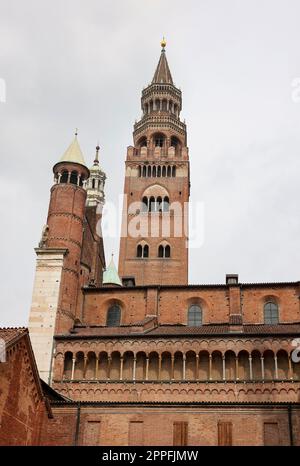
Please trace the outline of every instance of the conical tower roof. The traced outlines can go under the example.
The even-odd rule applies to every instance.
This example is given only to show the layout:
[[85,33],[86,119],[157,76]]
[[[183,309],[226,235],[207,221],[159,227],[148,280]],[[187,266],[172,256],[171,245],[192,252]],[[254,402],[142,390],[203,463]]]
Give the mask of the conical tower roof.
[[80,164],[86,166],[83,154],[79,145],[77,137],[77,131],[73,140],[63,155],[60,160],[60,162],[71,162]]
[[122,283],[117,271],[115,264],[114,265],[113,254],[109,265],[106,269],[103,274],[103,285],[113,285],[122,286]]
[[152,84],[157,83],[164,83],[173,84],[172,76],[169,68],[168,61],[167,61],[165,49],[166,43],[165,39],[164,38],[161,42],[161,44],[162,48],[160,57],[154,76],[152,82]]

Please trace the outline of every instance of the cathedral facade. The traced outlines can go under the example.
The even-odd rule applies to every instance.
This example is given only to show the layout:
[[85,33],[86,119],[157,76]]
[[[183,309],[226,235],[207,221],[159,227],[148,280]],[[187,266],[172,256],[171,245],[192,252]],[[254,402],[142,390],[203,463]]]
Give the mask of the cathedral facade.
[[60,396],[50,402],[53,415],[42,430],[41,443],[47,445],[241,445],[300,444],[300,364],[296,346],[300,331],[300,281],[285,283],[240,283],[237,275],[226,275],[224,283],[207,285],[188,285],[188,207],[190,192],[190,171],[186,124],[181,121],[182,93],[174,84],[167,59],[163,40],[161,54],[151,84],[141,92],[142,118],[134,124],[133,145],[128,147],[125,165],[124,198],[118,271],[113,260],[106,266],[101,231],[102,210],[105,200],[104,193],[105,175],[99,164],[99,146],[92,167],[88,170],[76,136],[59,162],[53,166],[54,183],[51,189],[48,215],[40,243],[36,249],[37,263],[29,325],[30,335],[40,375]]

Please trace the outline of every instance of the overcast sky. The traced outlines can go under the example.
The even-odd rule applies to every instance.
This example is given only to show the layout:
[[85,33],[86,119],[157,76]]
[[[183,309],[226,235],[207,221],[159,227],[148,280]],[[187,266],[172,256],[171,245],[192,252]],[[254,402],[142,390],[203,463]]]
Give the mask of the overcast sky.
[[[0,188],[1,238],[0,301],[1,325],[27,325],[34,277],[36,247],[46,220],[53,167],[73,138],[74,128],[79,127],[79,141],[88,165],[92,162],[97,141],[101,147],[101,164],[107,175],[106,198],[115,203],[123,189],[124,163],[127,145],[132,144],[133,122],[140,117],[140,97],[142,88],[151,81],[160,53],[160,40],[163,34],[167,39],[167,55],[174,81],[183,91],[182,119],[186,118],[191,166],[191,200],[205,205],[203,246],[190,252],[190,283],[224,283],[226,273],[239,273],[241,282],[297,281],[300,277],[299,239],[300,235],[299,207],[300,151],[300,102],[293,98],[293,81],[300,76],[300,2],[289,0],[185,0],[88,0],[82,1],[0,0],[0,78],[6,82],[6,103],[0,101],[0,151],[1,157]],[[106,258],[114,251],[118,255],[119,240],[105,238]]]

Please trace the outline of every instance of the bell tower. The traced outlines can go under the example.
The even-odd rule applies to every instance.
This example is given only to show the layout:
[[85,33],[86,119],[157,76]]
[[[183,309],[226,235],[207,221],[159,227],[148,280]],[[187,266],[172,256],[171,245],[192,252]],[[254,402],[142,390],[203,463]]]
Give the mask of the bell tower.
[[182,107],[182,92],[174,85],[165,52],[166,42],[163,38],[161,53],[151,84],[143,90],[141,99],[142,117],[134,126],[133,137],[133,146],[128,146],[125,168],[124,199],[119,261],[119,276],[124,277],[135,277],[135,285],[188,284],[188,225],[189,177],[189,163],[186,126],[179,118]]
[[50,192],[50,201],[47,219],[38,248],[35,249],[37,257],[36,262],[36,268],[29,322],[29,331],[40,375],[42,379],[49,383],[52,363],[53,339],[55,334],[67,332],[72,327],[76,317],[77,302],[80,288],[80,279],[82,248],[84,228],[85,209],[87,194],[85,187],[89,173],[75,133],[75,138],[61,158],[53,167],[54,183]]

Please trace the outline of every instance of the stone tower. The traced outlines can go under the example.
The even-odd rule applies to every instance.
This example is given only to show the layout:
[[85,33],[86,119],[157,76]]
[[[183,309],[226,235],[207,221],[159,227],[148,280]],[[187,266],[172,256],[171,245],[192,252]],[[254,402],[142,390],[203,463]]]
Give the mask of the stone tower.
[[54,178],[54,184],[51,189],[47,223],[44,227],[42,236],[39,246],[36,250],[37,258],[36,270],[29,324],[30,334],[40,374],[43,379],[48,381],[51,366],[53,339],[54,334],[66,332],[72,327],[76,317],[78,296],[80,282],[79,278],[82,273],[81,266],[81,261],[87,192],[84,185],[89,176],[89,171],[85,164],[84,159],[75,133],[75,138],[58,163],[53,166]]
[[167,284],[188,284],[188,229],[189,165],[186,126],[180,119],[182,104],[181,91],[174,84],[167,60],[165,49],[166,43],[163,39],[161,43],[162,49],[158,64],[151,84],[143,90],[141,99],[142,117],[134,126],[133,139],[134,145],[128,147],[125,167],[124,199],[119,261],[119,273],[122,278],[134,277],[136,285]]

